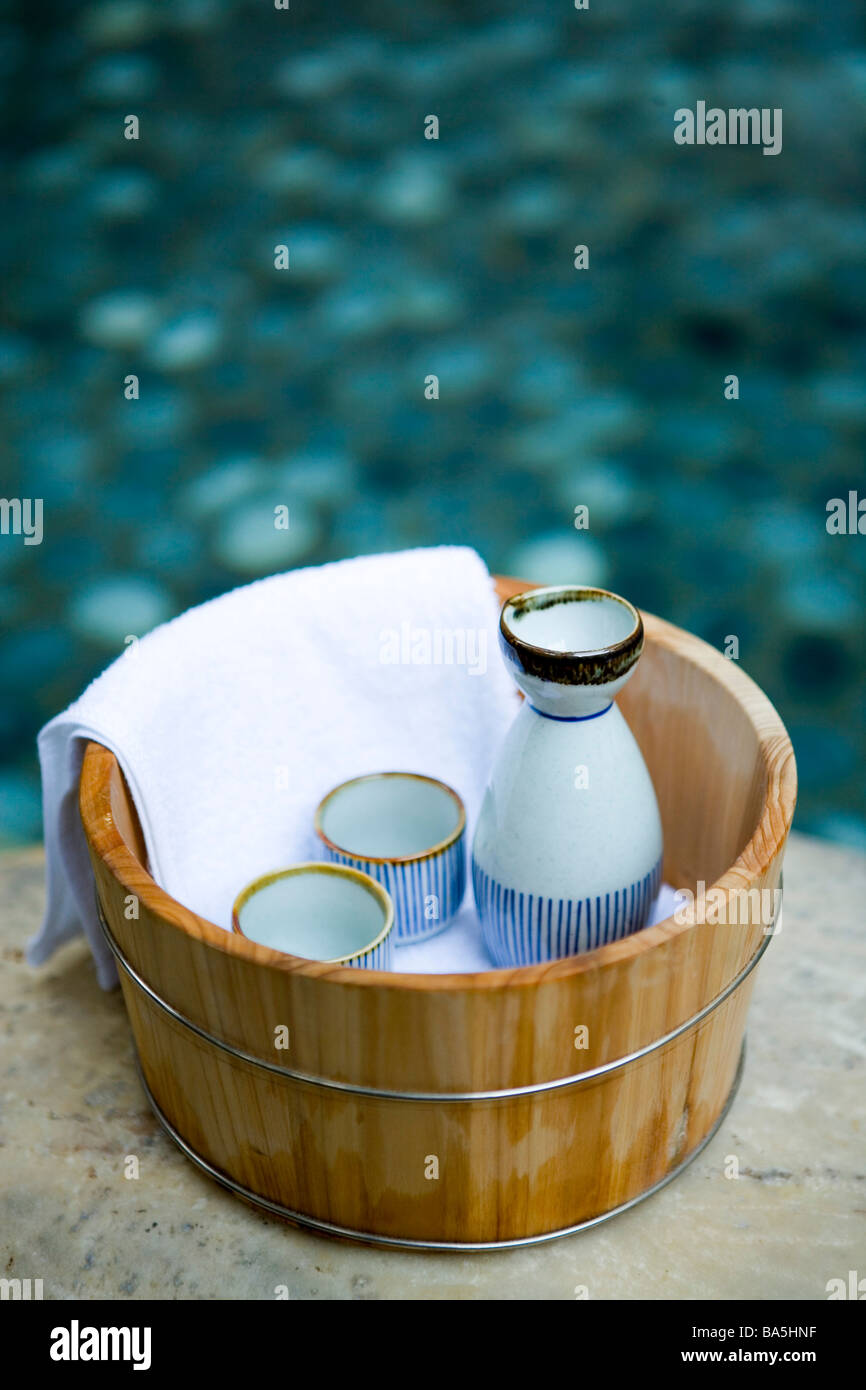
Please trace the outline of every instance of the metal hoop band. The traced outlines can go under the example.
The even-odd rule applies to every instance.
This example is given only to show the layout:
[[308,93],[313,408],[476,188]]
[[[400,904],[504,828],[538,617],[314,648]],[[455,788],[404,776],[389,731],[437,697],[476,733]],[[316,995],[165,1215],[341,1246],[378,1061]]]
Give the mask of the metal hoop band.
[[362,1232],[299,1213],[252,1191],[213,1165],[194,1150],[168,1120],[149,1088],[137,1058],[138,1071],[143,1088],[155,1115],[164,1130],[189,1160],[209,1177],[236,1195],[271,1214],[316,1232],[379,1246],[447,1252],[486,1252],[524,1247],[545,1243],[592,1228],[630,1209],[659,1191],[683,1172],[698,1156],[715,1136],[728,1114],[738,1090],[744,1070],[746,1043],[744,1038],[733,1083],[720,1114],[706,1135],[686,1157],[660,1180],[628,1201],[597,1216],[564,1228],[529,1236],[491,1242],[457,1242],[424,1240]]
[[[385,1090],[313,1075],[287,1068],[248,1052],[209,1032],[162,999],[131,965],[113,937],[104,916],[101,903],[97,894],[96,903],[98,919],[107,944],[119,966],[136,987],[168,1017],[212,1046],[247,1064],[311,1086],[386,1100],[418,1102],[476,1103],[482,1101],[494,1101],[564,1089],[588,1083],[640,1060],[694,1028],[725,1002],[739,987],[758,964],[774,935],[770,928],[758,949],[746,964],[721,992],[698,1012],[663,1036],[624,1056],[577,1074],[505,1089],[468,1092],[417,1092]],[[775,926],[776,912],[770,927]]]

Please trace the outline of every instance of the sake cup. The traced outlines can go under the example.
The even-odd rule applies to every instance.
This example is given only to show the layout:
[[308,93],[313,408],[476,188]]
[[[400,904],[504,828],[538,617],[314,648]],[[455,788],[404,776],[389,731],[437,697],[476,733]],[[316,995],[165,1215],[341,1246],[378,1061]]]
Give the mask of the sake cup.
[[446,929],[460,906],[466,886],[465,833],[466,816],[462,800],[453,789],[436,779],[414,773],[388,772],[356,777],[337,786],[324,797],[315,813],[315,826],[329,861],[357,868],[377,880],[391,896],[395,911],[395,945],[416,942]]
[[244,888],[233,903],[232,930],[248,939],[294,956],[357,968],[386,970],[390,968],[394,916],[393,905],[386,891],[370,876],[355,869],[328,863],[313,862],[296,865],[258,878]]

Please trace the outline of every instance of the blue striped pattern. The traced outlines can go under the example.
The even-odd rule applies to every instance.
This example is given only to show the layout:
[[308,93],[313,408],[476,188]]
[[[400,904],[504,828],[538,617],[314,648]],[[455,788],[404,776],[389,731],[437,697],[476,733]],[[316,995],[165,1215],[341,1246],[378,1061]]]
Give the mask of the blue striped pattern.
[[486,944],[495,963],[501,967],[527,965],[585,952],[633,933],[645,925],[661,883],[661,861],[639,881],[615,892],[578,900],[560,900],[521,892],[504,886],[484,872],[473,857],[472,866],[474,894]]
[[[403,862],[378,862],[352,856],[325,846],[326,856],[333,862],[356,868],[369,875],[381,884],[389,894],[394,904],[396,944],[414,942],[436,934],[447,926],[460,907],[466,887],[466,867],[464,838],[462,834],[459,839],[435,855]],[[437,916],[426,915],[435,911]]]
[[394,933],[393,928],[384,940],[379,942],[373,949],[365,953],[362,957],[351,960],[348,964],[353,968],[376,970],[390,970],[392,966],[392,941]]

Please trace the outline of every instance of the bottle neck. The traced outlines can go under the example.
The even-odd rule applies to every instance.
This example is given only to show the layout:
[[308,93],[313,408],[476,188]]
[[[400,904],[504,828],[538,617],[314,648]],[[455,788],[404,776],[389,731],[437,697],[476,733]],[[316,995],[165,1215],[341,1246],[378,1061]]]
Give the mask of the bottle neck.
[[543,718],[560,722],[571,723],[584,722],[597,719],[608,713],[613,706],[612,699],[605,704],[599,709],[589,713],[577,714],[552,713],[535,705],[528,701],[529,708],[537,715]]
[[569,684],[538,679],[521,672],[516,678],[526,700],[536,713],[546,717],[574,721],[595,718],[605,713],[611,706],[615,696],[625,683],[630,673],[614,681],[602,684]]

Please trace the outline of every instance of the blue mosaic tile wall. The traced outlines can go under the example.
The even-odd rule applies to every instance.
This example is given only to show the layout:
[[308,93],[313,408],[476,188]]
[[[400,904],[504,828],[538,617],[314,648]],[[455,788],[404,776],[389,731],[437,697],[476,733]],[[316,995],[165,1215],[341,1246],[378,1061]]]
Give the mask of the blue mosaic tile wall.
[[[798,827],[866,846],[863,604],[866,536],[827,534],[827,502],[864,484],[866,42],[861,8],[847,2],[594,0],[581,12],[568,1],[292,3],[287,12],[261,0],[118,0],[114,3],[0,7],[5,213],[0,222],[4,293],[0,318],[0,496],[44,499],[43,544],[0,533],[0,843],[38,838],[40,815],[34,733],[123,648],[123,639],[250,577],[345,555],[447,541],[476,545],[492,569],[550,582],[602,582],[719,645],[736,634],[742,663],[774,699],[794,738],[801,780]],[[759,146],[677,145],[674,112],[697,105],[782,109],[782,152],[766,157]],[[262,524],[277,502],[291,506],[289,531]],[[289,271],[275,269],[275,245],[290,247]],[[574,529],[577,505],[589,506],[589,530]],[[575,269],[575,245],[589,246],[589,268]],[[424,399],[428,375],[439,377],[439,400]],[[128,375],[140,378],[139,400],[124,397]],[[138,140],[124,138],[127,115],[138,115]],[[728,375],[739,377],[739,399],[724,398]],[[427,116],[438,116],[439,139],[425,139]]]

